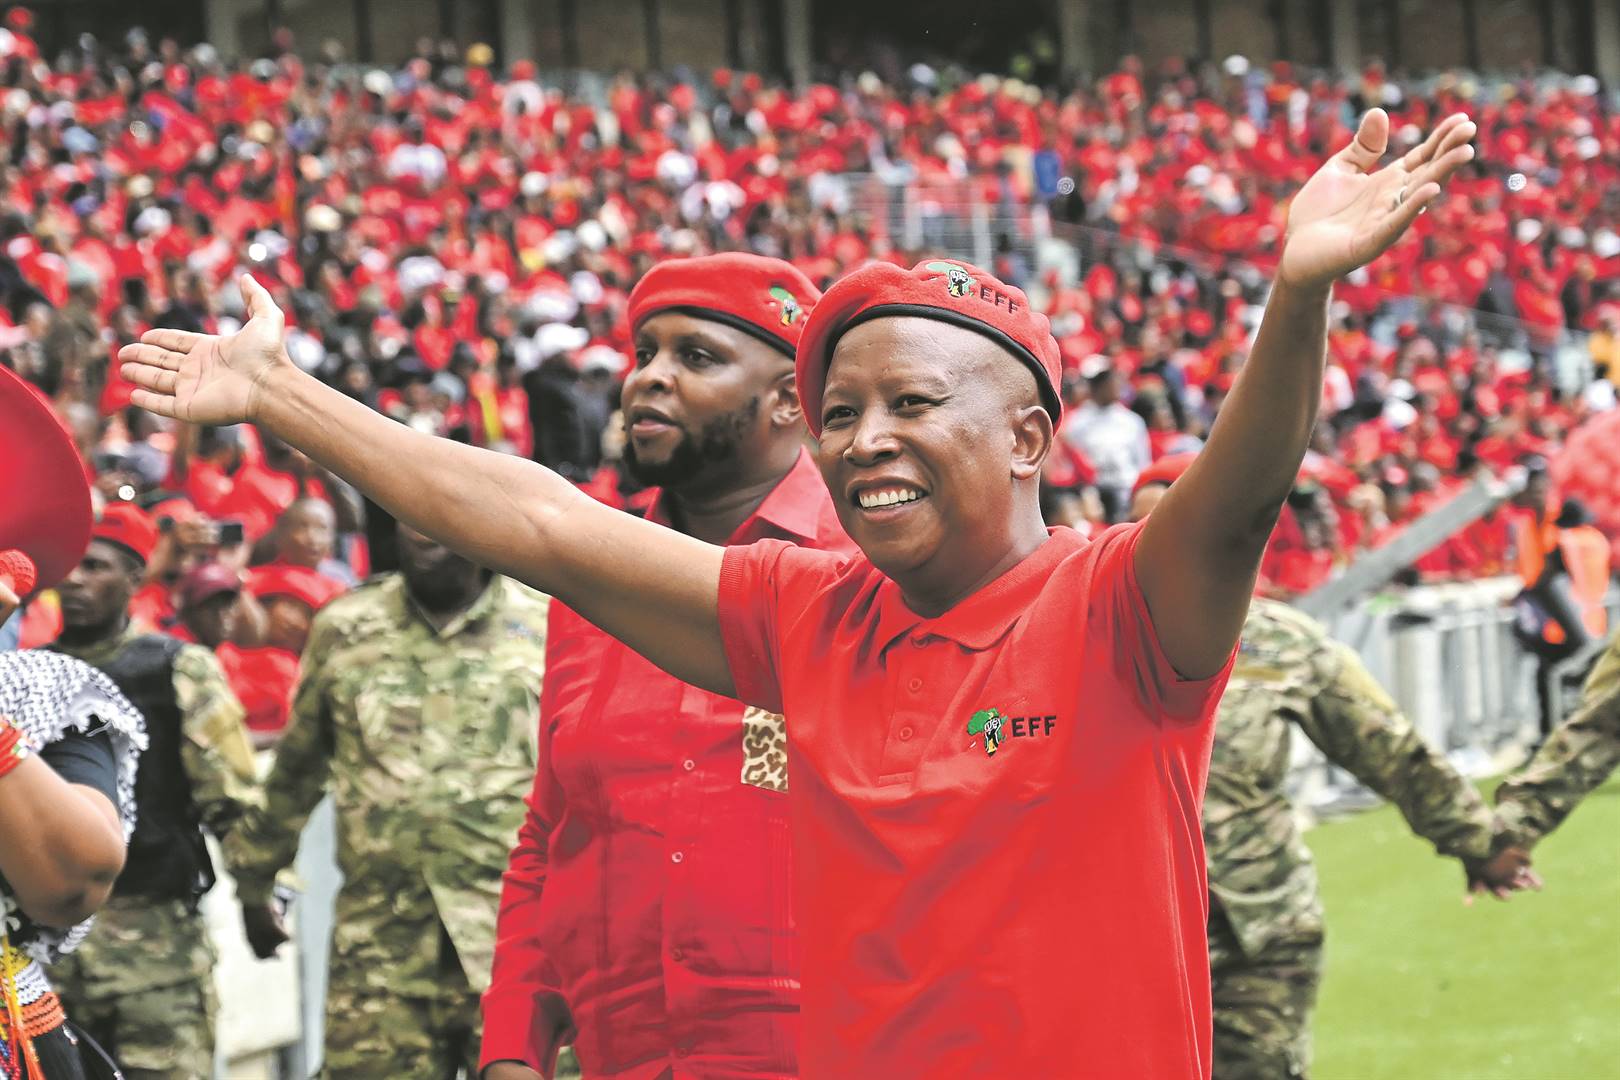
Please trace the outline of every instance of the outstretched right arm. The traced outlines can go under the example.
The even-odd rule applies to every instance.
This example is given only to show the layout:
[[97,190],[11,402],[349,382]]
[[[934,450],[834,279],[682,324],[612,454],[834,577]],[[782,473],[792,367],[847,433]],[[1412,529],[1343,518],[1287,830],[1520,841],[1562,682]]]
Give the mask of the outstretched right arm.
[[282,350],[283,316],[263,288],[245,275],[241,284],[251,318],[239,333],[224,338],[167,330],[154,330],[121,352],[123,376],[136,384],[135,405],[190,422],[221,424],[247,420],[263,426],[356,486],[402,521],[489,569],[517,578],[562,600],[597,625],[683,681],[729,696],[734,690],[719,631],[717,600],[723,550],[605,507],[538,463],[428,436],[384,417],[299,371]]

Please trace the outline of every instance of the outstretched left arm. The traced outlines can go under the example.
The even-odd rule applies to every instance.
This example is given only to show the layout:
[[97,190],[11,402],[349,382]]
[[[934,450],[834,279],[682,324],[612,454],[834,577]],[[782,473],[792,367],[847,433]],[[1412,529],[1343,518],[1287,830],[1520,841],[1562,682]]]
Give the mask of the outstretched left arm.
[[1474,124],[1460,113],[1446,118],[1424,142],[1387,168],[1375,168],[1387,145],[1389,119],[1381,109],[1366,114],[1352,143],[1329,160],[1298,193],[1289,210],[1288,237],[1255,346],[1222,410],[1205,449],[1146,521],[1136,549],[1136,571],[1167,656],[1181,675],[1199,679],[1220,671],[1239,635],[1264,549],[1307,447],[1321,394],[1329,301],[1334,280],[1367,263],[1391,246],[1440,192],[1445,179],[1473,157]]

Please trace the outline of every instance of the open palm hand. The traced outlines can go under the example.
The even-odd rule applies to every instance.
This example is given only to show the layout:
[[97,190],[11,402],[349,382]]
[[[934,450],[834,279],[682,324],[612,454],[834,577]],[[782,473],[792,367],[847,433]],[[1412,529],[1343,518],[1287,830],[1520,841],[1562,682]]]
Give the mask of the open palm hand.
[[155,329],[144,334],[140,342],[124,347],[119,354],[122,375],[136,386],[131,399],[135,405],[159,414],[194,423],[217,425],[253,420],[264,381],[278,366],[291,363],[283,350],[284,316],[267,291],[250,276],[244,274],[239,281],[249,318],[237,333],[226,336],[200,334],[171,329]]
[[1478,129],[1464,114],[1453,114],[1441,122],[1425,141],[1385,168],[1376,168],[1388,144],[1389,118],[1382,109],[1371,109],[1364,117],[1352,142],[1322,166],[1295,196],[1289,209],[1287,234],[1278,279],[1305,285],[1324,285],[1368,263],[1388,249],[1439,194],[1452,174],[1475,155],[1470,141]]

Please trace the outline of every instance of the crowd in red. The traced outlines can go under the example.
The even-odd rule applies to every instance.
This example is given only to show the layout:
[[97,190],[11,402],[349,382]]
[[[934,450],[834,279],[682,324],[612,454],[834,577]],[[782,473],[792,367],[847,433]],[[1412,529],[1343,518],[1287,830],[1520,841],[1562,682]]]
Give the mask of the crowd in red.
[[[1198,445],[1246,353],[1292,190],[1336,147],[1368,104],[1390,109],[1398,153],[1447,112],[1467,108],[1480,124],[1479,158],[1390,255],[1338,288],[1318,439],[1266,564],[1268,587],[1298,593],[1389,536],[1481,469],[1500,472],[1556,448],[1560,435],[1614,398],[1604,376],[1620,351],[1620,121],[1591,80],[1551,78],[1494,84],[1456,76],[1417,86],[1371,69],[1347,80],[1287,67],[1145,70],[1135,62],[1065,95],[994,77],[894,86],[868,74],[792,92],[759,76],[725,71],[694,79],[619,76],[590,93],[546,86],[531,63],[494,71],[488,47],[432,46],[392,71],[313,61],[288,49],[246,65],[135,34],[115,50],[89,42],[57,58],[41,57],[26,9],[11,8],[0,31],[0,105],[10,151],[0,169],[0,358],[38,386],[70,423],[103,499],[145,506],[157,532],[142,620],[198,637],[196,611],[243,593],[265,601],[227,635],[262,653],[241,678],[285,687],[309,612],[368,568],[367,520],[354,493],[292,451],[246,430],[179,430],[136,409],[108,357],[153,325],[228,333],[242,314],[233,276],[253,271],[287,311],[294,362],[389,415],[423,430],[537,458],[612,502],[630,493],[616,470],[615,382],[630,360],[623,310],[629,287],[658,258],[741,248],[789,259],[823,285],[867,259],[916,260],[885,212],[861,213],[844,175],[870,172],[916,192],[949,188],[987,207],[1044,206],[1081,252],[1079,281],[1032,265],[1028,237],[1006,237],[994,269],[1045,302],[1063,350],[1073,417],[1104,382],[1142,422],[1147,460]],[[1054,515],[1086,528],[1119,513],[1137,465],[1090,461],[1077,435],[1049,470]],[[1501,572],[1510,540],[1490,519],[1421,560],[1417,571],[1436,578]],[[1577,394],[1556,385],[1552,358],[1573,331],[1587,335],[1599,378]],[[30,613],[33,641],[53,633],[48,602]],[[301,606],[276,633],[275,600],[290,597]],[[1066,179],[1052,198],[1040,176],[1044,163]],[[272,695],[257,724],[267,733],[279,726]]]

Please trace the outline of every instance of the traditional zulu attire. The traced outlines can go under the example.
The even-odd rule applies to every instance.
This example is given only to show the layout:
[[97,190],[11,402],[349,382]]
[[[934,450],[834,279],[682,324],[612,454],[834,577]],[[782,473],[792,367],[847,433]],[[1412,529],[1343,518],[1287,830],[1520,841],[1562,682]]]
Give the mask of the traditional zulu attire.
[[[22,744],[52,766],[64,779],[102,791],[116,805],[127,841],[136,826],[135,784],[139,755],[147,742],[142,716],[106,675],[71,657],[45,652],[4,652],[0,654],[0,714],[22,733]],[[76,949],[89,932],[93,919],[63,931],[35,924],[19,910],[8,885],[0,878],[0,906],[5,911],[0,932],[0,1029],[0,1076],[33,1080],[72,1080],[83,1075],[77,1036],[66,1027],[64,1011],[42,968]]]

